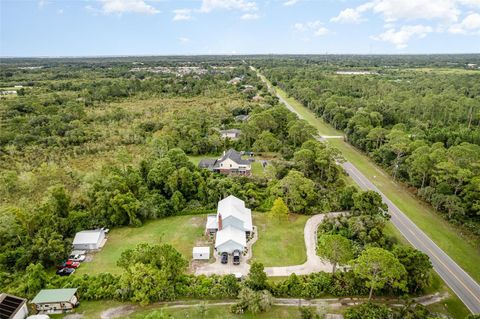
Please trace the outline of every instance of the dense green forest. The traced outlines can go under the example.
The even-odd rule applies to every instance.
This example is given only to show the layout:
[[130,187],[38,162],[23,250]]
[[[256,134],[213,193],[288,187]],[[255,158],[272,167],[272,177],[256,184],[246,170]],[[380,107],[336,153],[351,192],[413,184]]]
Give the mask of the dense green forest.
[[[6,59],[1,63],[0,88],[16,88],[17,94],[0,96],[0,290],[31,299],[41,288],[78,287],[82,300],[118,300],[144,304],[183,298],[223,299],[239,298],[232,311],[236,313],[266,311],[272,297],[320,298],[327,296],[410,296],[425,293],[432,283],[432,267],[426,254],[400,244],[386,229],[389,216],[379,194],[349,186],[344,172],[337,163],[338,151],[314,139],[316,130],[282,106],[241,57],[104,58],[100,59]],[[275,200],[281,198],[291,212],[307,215],[333,211],[350,211],[350,215],[326,220],[319,228],[317,239],[327,247],[332,238],[344,243],[345,258],[331,262],[352,265],[351,269],[329,273],[321,272],[274,281],[268,281],[261,264],[253,263],[246,279],[240,283],[232,276],[195,276],[187,272],[188,261],[171,245],[141,245],[123,252],[118,264],[123,273],[59,277],[54,274],[54,267],[68,255],[74,233],[81,230],[99,227],[141,226],[145,221],[177,215],[212,213],[219,199],[232,193],[245,201],[248,207],[259,212],[269,212]],[[461,219],[456,209],[451,219],[476,223],[475,214],[478,210],[479,190],[472,181],[478,174],[478,106],[473,102],[466,135],[453,134],[462,128],[461,118],[470,116],[461,109],[445,117],[435,115],[422,122],[437,121],[438,133],[433,134],[426,128],[401,119],[404,115],[376,106],[374,93],[360,80],[330,82],[332,75],[321,66],[293,67],[289,57],[282,68],[270,66],[266,72],[288,91],[310,92],[311,101],[300,98],[306,104],[320,108],[325,101],[344,116],[342,129],[353,128],[348,138],[359,147],[363,145],[387,166],[396,164],[395,177],[409,182],[408,162],[415,160],[414,153],[430,156],[430,149],[443,162],[454,166],[430,164],[428,176],[415,175],[417,186],[432,196],[445,195],[464,211]],[[192,157],[200,155],[217,156],[230,147],[238,150],[276,153],[276,157],[261,176],[227,176],[200,169],[192,163]],[[431,318],[437,315],[422,307],[406,306],[400,310],[380,309],[370,303],[351,314],[374,311],[415,314],[415,318]],[[370,262],[382,261],[387,279],[378,281],[369,274]],[[234,141],[222,140],[219,129],[238,128],[242,130],[241,139]],[[465,81],[465,99],[475,100],[477,87],[462,73],[458,80]],[[375,126],[384,131],[384,138],[376,143],[364,141]],[[367,76],[373,86],[382,87],[386,101],[393,88],[372,76]],[[314,74],[330,88],[324,92],[312,88]],[[353,98],[335,92],[343,85],[346,93],[357,85],[362,87]],[[402,110],[404,91],[399,91],[398,108]],[[394,152],[399,143],[407,149],[400,155]],[[423,77],[397,71],[416,81]],[[354,63],[356,57],[347,57],[342,63]],[[465,171],[460,184],[458,164]],[[438,167],[447,175],[437,180]],[[237,120],[238,115],[248,115],[248,121]],[[451,129],[442,132],[441,121]],[[366,95],[365,101],[357,101],[361,93]],[[427,81],[433,87],[449,81],[436,83]],[[406,65],[415,62],[405,58]],[[297,63],[313,63],[300,59]],[[440,57],[433,63],[443,63]],[[428,63],[420,58],[417,63]],[[457,92],[454,86],[449,94]]]
[[[480,71],[464,69],[468,61],[478,61],[478,56],[466,56],[434,58],[427,64],[423,58],[352,58],[341,63],[327,57],[267,60],[256,60],[256,64],[273,83],[301,102],[337,129],[344,131],[350,143],[365,152],[380,165],[388,170],[394,178],[408,184],[418,196],[430,204],[449,221],[462,226],[478,236],[480,226]],[[367,71],[371,74],[338,74],[337,71]]]
[[[46,267],[53,266],[67,256],[72,238],[76,231],[96,227],[139,226],[146,220],[181,214],[209,213],[222,197],[233,194],[245,200],[252,209],[268,210],[275,197],[282,196],[293,211],[309,214],[322,211],[348,209],[341,200],[345,184],[342,171],[334,164],[334,151],[312,140],[313,129],[278,104],[276,99],[269,95],[257,77],[242,64],[226,67],[183,62],[172,67],[170,62],[138,65],[131,63],[90,64],[83,62],[64,64],[58,61],[37,69],[23,69],[14,64],[2,68],[2,87],[22,85],[17,95],[4,97],[1,101],[2,128],[0,149],[1,169],[1,202],[0,261],[3,282],[14,286],[28,266],[39,262]],[[228,177],[199,169],[190,162],[188,155],[218,154],[229,147],[279,152],[283,158],[270,169],[268,177],[256,178]],[[241,127],[245,133],[239,141],[234,142],[221,140],[218,128]],[[301,155],[306,151],[324,159],[314,172]],[[251,119],[245,123],[235,122],[235,115],[248,114]],[[242,77],[241,86],[228,83],[233,77]],[[290,188],[286,185],[298,185],[299,190]]]

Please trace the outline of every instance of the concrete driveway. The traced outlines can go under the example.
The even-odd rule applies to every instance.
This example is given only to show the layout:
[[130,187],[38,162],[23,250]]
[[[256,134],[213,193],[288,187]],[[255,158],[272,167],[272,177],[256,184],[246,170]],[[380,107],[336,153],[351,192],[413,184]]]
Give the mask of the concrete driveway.
[[266,267],[265,270],[268,276],[288,276],[294,273],[298,275],[304,275],[319,271],[330,272],[332,271],[332,265],[328,262],[324,261],[316,254],[317,240],[317,230],[319,225],[326,216],[336,216],[343,213],[337,212],[333,212],[335,213],[319,214],[315,215],[308,219],[305,225],[304,232],[304,237],[307,255],[307,260],[304,264],[298,265],[279,267]]
[[[268,276],[288,276],[294,273],[298,275],[303,275],[321,271],[331,272],[332,268],[331,264],[322,260],[316,255],[317,237],[317,230],[319,225],[326,216],[336,216],[343,213],[337,212],[332,212],[334,213],[318,214],[313,216],[307,220],[304,230],[304,238],[307,255],[307,260],[304,264],[278,267],[266,267],[265,271]],[[256,241],[258,237],[257,229],[255,226],[254,238],[248,242],[247,247],[249,247],[247,256],[241,258],[241,265],[233,265],[230,255],[228,264],[221,264],[219,256],[215,255],[216,262],[199,266],[195,269],[196,276],[201,274],[208,275],[216,274],[220,275],[240,273],[244,276],[248,274],[250,266],[247,262],[251,258],[253,245]]]
[[211,275],[213,274],[222,275],[240,273],[244,276],[248,274],[250,266],[247,261],[252,258],[252,248],[253,244],[257,241],[258,237],[258,230],[256,226],[253,226],[253,236],[247,243],[247,248],[248,250],[245,256],[242,255],[240,259],[240,265],[233,265],[233,257],[229,255],[228,264],[222,264],[220,256],[214,251],[215,262],[209,264],[205,264],[197,266],[195,270],[195,274],[198,275],[204,274],[205,275]]

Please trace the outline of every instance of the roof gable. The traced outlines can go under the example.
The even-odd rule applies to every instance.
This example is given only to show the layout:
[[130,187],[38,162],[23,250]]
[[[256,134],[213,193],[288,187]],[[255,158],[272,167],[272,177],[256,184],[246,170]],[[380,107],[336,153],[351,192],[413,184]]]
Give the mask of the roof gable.
[[87,230],[85,231],[81,231],[77,233],[76,234],[74,239],[73,242],[74,245],[79,244],[95,244],[99,242],[101,236],[104,231],[102,230]]
[[243,160],[241,157],[241,153],[233,149],[228,149],[230,150],[226,151],[222,157],[218,159],[217,163],[215,164],[217,165],[227,159],[229,159],[233,161],[238,164],[245,165],[250,165],[250,162],[247,160]]
[[221,214],[223,219],[228,219],[226,218],[232,217],[239,220],[243,222],[243,230],[250,231],[252,230],[252,223],[251,210],[245,207],[244,201],[232,195],[231,195],[219,201],[217,209],[217,219],[219,214]]
[[236,243],[245,247],[246,245],[246,237],[245,232],[236,228],[230,226],[216,232],[216,236],[215,247],[217,247],[226,243],[230,241],[232,241]]

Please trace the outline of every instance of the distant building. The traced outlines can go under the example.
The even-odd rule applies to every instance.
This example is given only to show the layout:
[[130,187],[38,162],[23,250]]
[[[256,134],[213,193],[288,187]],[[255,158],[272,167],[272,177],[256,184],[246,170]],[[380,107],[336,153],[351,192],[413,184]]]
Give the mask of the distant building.
[[247,176],[251,174],[251,165],[250,161],[242,159],[242,153],[238,152],[233,149],[231,149],[224,153],[224,154],[221,158],[217,159],[202,159],[199,164],[199,167],[202,168],[208,169],[212,171],[227,174],[232,174],[247,175]]
[[467,63],[467,69],[477,69],[478,67],[478,65],[473,63],[469,63],[468,65]]
[[237,129],[230,129],[226,130],[220,130],[220,134],[222,138],[227,139],[236,140],[240,137],[241,133],[241,130]]
[[105,230],[101,229],[95,230],[87,230],[76,233],[72,244],[74,250],[93,250],[100,249],[104,245],[105,237]]
[[243,77],[236,77],[232,78],[232,79],[228,81],[228,84],[232,84],[236,85],[240,83],[243,79]]
[[236,117],[235,115],[235,120],[239,122],[245,122],[249,119],[249,115],[237,115]]
[[28,309],[26,303],[26,299],[18,297],[4,293],[0,293],[0,319],[24,319],[28,314]]
[[341,75],[362,75],[379,74],[376,72],[370,71],[366,71],[350,70],[347,70],[343,71],[337,71],[336,74]]
[[4,91],[0,91],[0,95],[8,95],[17,94],[17,91],[15,90],[2,90]]
[[69,312],[73,310],[79,303],[77,292],[77,288],[68,288],[64,289],[44,289],[39,292],[32,301],[31,303],[34,304],[36,310],[41,314],[55,314]]

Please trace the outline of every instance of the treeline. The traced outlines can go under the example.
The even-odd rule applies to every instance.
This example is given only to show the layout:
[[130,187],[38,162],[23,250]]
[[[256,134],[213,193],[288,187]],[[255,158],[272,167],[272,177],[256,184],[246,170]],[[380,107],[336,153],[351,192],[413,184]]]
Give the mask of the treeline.
[[[10,199],[0,208],[0,265],[2,286],[12,287],[16,285],[28,267],[38,263],[46,267],[52,266],[67,256],[72,238],[77,231],[99,227],[139,226],[146,220],[181,214],[191,214],[211,212],[219,200],[233,193],[245,201],[247,206],[263,212],[270,208],[275,198],[282,197],[292,212],[310,214],[325,211],[349,209],[348,203],[342,200],[346,190],[342,171],[335,163],[335,151],[312,139],[314,129],[303,121],[299,120],[268,95],[256,78],[246,74],[242,83],[259,84],[255,88],[264,99],[262,104],[248,103],[234,107],[212,105],[190,109],[168,110],[151,125],[156,125],[146,145],[147,153],[138,163],[132,164],[131,155],[125,150],[118,154],[118,163],[105,166],[102,171],[83,176],[74,171],[43,166],[29,174],[27,179],[13,170],[2,170],[1,178],[4,182],[0,190],[5,199]],[[269,165],[266,176],[261,178],[229,177],[199,169],[192,164],[186,154],[200,154],[220,152],[231,145],[220,139],[218,128],[236,126],[243,129],[242,139],[230,144],[242,150],[252,147],[259,150],[280,152],[283,158]],[[230,87],[234,96],[241,95],[247,102],[251,98],[242,85]],[[244,123],[235,122],[234,115],[247,114],[251,117]],[[51,139],[53,132],[47,130],[37,134]],[[38,194],[40,185],[50,185],[44,193]],[[13,202],[12,198],[22,198]]]
[[480,195],[480,76],[477,72],[469,73],[465,71],[444,73],[432,71],[428,73],[412,70],[391,70],[379,67],[380,74],[355,76],[337,75],[323,69],[322,65],[300,66],[302,61],[297,61],[297,66],[284,67],[278,65],[262,70],[272,82],[282,88],[336,128],[345,131],[349,142],[365,152],[391,173],[394,178],[403,181],[416,190],[417,194],[453,223],[464,226],[479,236]]
[[[31,298],[39,290],[43,288],[77,287],[82,300],[114,300],[135,302],[144,305],[161,301],[171,301],[184,298],[207,299],[233,299],[238,298],[239,302],[231,307],[232,313],[242,313],[246,311],[254,313],[265,311],[272,305],[272,297],[321,298],[328,296],[340,296],[365,295],[368,291],[368,287],[362,277],[358,276],[355,271],[346,271],[333,274],[321,272],[303,276],[292,275],[282,281],[268,281],[262,264],[253,262],[247,277],[240,282],[232,275],[193,276],[185,273],[187,261],[169,244],[151,245],[145,243],[124,251],[117,263],[123,270],[121,275],[106,274],[60,277],[49,274],[40,264],[30,265],[15,287],[6,291]],[[435,314],[422,307],[407,303],[408,312],[416,314],[415,318],[436,318]],[[387,296],[400,296],[412,291],[387,285],[377,293]],[[385,307],[368,304],[355,310],[348,310],[352,314],[361,311],[371,311],[377,307]],[[412,261],[404,258],[404,265],[411,265]],[[430,271],[424,268],[418,271]],[[387,308],[382,311],[392,311]]]

